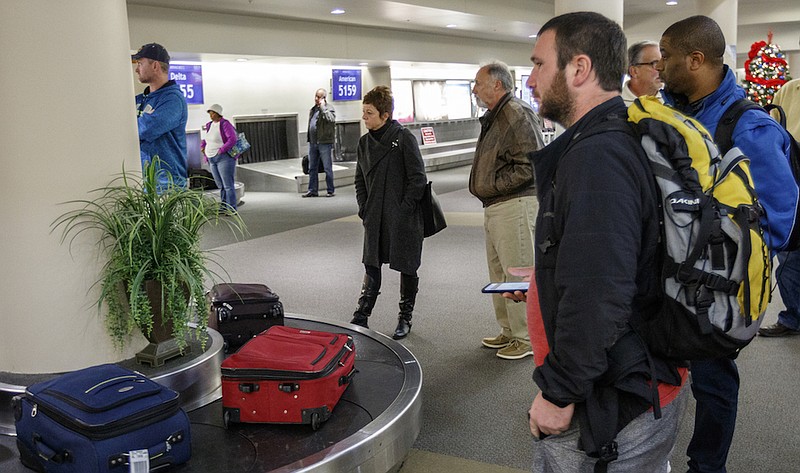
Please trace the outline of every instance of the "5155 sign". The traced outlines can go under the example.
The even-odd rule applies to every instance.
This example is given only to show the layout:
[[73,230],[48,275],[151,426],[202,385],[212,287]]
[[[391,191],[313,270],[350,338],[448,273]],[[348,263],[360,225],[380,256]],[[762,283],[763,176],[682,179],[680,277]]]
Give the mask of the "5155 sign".
[[203,96],[202,65],[180,64],[170,64],[169,78],[177,83],[184,95],[188,104],[200,104],[204,103]]
[[332,88],[333,100],[338,100],[342,101],[351,100],[361,100],[362,96],[361,91],[361,69],[335,69],[332,71],[333,75]]

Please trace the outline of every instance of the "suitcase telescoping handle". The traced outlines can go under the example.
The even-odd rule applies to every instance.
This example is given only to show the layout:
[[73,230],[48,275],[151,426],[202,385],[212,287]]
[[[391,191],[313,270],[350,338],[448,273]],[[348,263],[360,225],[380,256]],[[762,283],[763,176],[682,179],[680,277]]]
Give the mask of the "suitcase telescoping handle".
[[[153,468],[154,464],[158,464],[160,459],[169,453],[173,445],[184,441],[185,437],[183,430],[169,436],[165,441],[147,449],[146,451],[149,457],[149,469]],[[108,461],[109,470],[114,471],[113,469],[122,466],[129,466],[131,462],[131,454],[135,452],[125,452],[110,457]]]

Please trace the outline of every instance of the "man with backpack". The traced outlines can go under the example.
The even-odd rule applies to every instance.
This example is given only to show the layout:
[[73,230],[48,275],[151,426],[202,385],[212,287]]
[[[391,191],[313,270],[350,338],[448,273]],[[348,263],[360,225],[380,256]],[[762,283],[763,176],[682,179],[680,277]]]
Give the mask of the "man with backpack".
[[[703,16],[694,16],[672,24],[663,34],[660,43],[662,58],[657,68],[665,84],[665,102],[698,120],[713,136],[723,114],[737,99],[745,97],[745,91],[736,84],[735,74],[722,62],[727,44],[719,26],[713,19]],[[767,114],[753,109],[744,113],[732,133],[732,143],[751,159],[750,169],[758,198],[765,212],[761,222],[766,241],[773,253],[784,249],[788,243],[797,211],[798,189],[787,159],[790,142],[789,135]],[[692,361],[692,391],[697,402],[694,434],[687,450],[689,472],[726,472],[725,466],[735,427],[738,402],[739,378],[737,367],[732,356],[717,359]]]
[[[539,206],[535,236],[535,274],[544,331],[550,350],[532,376],[540,389],[529,411],[529,427],[535,438],[533,471],[605,471],[610,462],[620,472],[667,472],[669,456],[675,442],[679,420],[686,403],[686,369],[655,356],[649,358],[644,344],[632,330],[631,319],[657,311],[658,296],[659,212],[653,180],[642,146],[626,124],[626,107],[620,95],[626,60],[626,39],[619,25],[596,12],[577,12],[554,17],[541,28],[532,55],[533,68],[528,83],[544,117],[563,125],[567,130],[548,146],[529,155],[535,168]],[[621,128],[608,128],[609,121]]]

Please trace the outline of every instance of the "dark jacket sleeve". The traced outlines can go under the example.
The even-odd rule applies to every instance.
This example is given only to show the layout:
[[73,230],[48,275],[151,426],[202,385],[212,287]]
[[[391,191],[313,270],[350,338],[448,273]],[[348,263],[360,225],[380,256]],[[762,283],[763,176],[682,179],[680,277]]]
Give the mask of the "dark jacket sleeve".
[[409,130],[405,129],[402,131],[403,149],[403,159],[406,177],[406,184],[403,195],[404,199],[403,205],[412,210],[416,207],[422,197],[427,181],[423,160],[416,140]]
[[522,107],[516,107],[515,114],[510,114],[513,103],[506,105],[510,112],[501,117],[508,120],[505,126],[506,134],[503,140],[504,145],[499,151],[495,176],[495,184],[499,195],[515,193],[532,185],[534,178],[533,170],[527,154],[538,149],[543,146],[538,118],[533,112]]
[[[555,183],[556,227],[563,229],[556,260],[553,264],[555,287],[554,305],[557,314],[548,332],[551,349],[542,366],[535,370],[534,379],[546,398],[561,404],[580,402],[587,398],[594,384],[608,369],[607,352],[626,330],[637,292],[637,273],[642,244],[643,220],[642,186],[646,185],[642,162],[630,158],[638,156],[629,139],[627,145],[623,134],[603,133],[604,140],[588,138],[575,145],[559,162]],[[609,135],[619,138],[612,143],[607,140]]]
[[363,219],[365,206],[367,198],[367,189],[365,177],[361,164],[365,159],[364,153],[368,152],[367,148],[368,144],[368,136],[364,134],[359,141],[357,152],[357,163],[354,181],[354,185],[356,192],[356,197],[358,208],[358,216]]

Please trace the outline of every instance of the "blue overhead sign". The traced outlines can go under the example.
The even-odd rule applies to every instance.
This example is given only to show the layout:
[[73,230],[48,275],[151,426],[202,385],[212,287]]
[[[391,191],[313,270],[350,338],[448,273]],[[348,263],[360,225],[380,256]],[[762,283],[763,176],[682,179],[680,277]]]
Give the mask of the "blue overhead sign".
[[169,78],[177,83],[184,95],[188,104],[204,104],[203,94],[202,65],[178,64],[170,65],[169,72]]
[[333,75],[332,90],[333,100],[361,100],[362,96],[361,91],[361,69],[333,69]]

